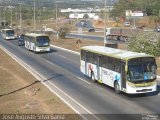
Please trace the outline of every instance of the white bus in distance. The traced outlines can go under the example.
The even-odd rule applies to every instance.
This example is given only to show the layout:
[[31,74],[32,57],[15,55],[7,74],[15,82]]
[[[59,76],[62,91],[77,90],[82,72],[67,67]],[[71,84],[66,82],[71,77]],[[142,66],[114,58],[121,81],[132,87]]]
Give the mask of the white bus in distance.
[[8,40],[12,39],[16,39],[17,35],[16,35],[14,30],[12,29],[2,29],[2,38]]
[[24,35],[25,47],[29,50],[36,52],[34,53],[39,52],[50,52],[50,40],[48,35],[44,34],[31,33],[27,33]]
[[142,93],[155,92],[157,89],[156,74],[156,70],[157,66],[155,61],[155,57],[151,55],[148,55],[144,53],[139,53],[122,50],[107,47],[99,46],[86,46],[81,48],[81,52],[80,69],[82,73],[90,77],[93,81],[97,81],[99,82],[107,85],[114,88],[116,93],[120,93],[122,91],[129,94],[137,94]]

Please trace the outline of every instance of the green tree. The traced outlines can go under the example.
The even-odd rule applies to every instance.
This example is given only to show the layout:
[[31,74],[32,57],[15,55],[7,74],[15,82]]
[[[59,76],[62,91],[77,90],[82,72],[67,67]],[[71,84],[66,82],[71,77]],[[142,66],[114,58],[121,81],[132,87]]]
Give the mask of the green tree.
[[66,25],[67,26],[62,26],[58,28],[58,34],[60,38],[65,39],[66,36],[69,32],[70,34],[70,27]]
[[133,33],[129,39],[128,38],[127,45],[128,49],[131,51],[139,52],[144,53],[150,54],[156,56],[160,56],[160,35],[158,33],[148,32],[135,32],[137,33]]

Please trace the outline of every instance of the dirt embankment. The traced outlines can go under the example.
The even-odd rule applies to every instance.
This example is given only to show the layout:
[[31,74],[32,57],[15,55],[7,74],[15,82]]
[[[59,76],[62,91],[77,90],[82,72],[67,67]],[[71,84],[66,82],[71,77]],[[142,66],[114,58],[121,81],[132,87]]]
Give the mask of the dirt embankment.
[[27,71],[23,68],[9,56],[2,50],[0,48],[0,59],[1,57],[0,64],[0,113],[7,114],[57,114],[75,114],[75,112],[56,96],[52,93]]

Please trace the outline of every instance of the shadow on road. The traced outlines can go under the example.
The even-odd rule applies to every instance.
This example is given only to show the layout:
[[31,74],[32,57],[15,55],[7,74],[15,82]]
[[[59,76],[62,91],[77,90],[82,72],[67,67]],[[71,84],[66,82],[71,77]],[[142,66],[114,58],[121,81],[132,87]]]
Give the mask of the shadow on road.
[[13,91],[6,93],[0,95],[0,98],[5,96],[13,94],[17,92],[19,92],[25,89],[34,85],[38,83],[45,82],[52,80],[54,78],[61,77],[65,75],[59,74],[55,75],[55,76],[48,79],[44,80],[41,81],[37,80],[30,84],[23,87],[17,89]]

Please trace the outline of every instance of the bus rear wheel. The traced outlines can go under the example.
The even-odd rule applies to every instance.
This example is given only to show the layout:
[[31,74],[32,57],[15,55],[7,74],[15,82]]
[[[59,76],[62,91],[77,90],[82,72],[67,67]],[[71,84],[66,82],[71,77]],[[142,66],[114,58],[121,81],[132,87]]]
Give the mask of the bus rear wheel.
[[116,83],[115,81],[114,85],[115,93],[120,94],[121,90],[120,92],[120,87],[117,81]]

